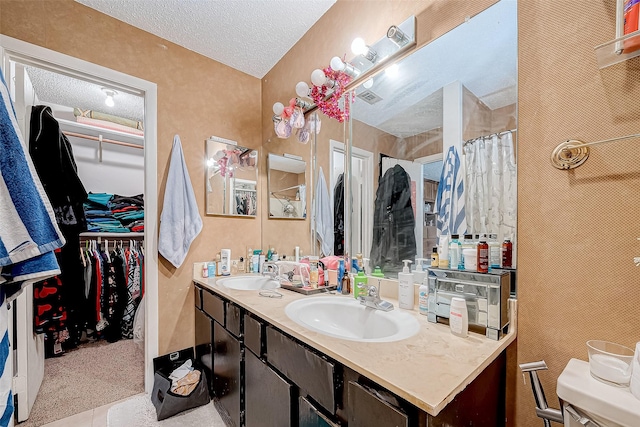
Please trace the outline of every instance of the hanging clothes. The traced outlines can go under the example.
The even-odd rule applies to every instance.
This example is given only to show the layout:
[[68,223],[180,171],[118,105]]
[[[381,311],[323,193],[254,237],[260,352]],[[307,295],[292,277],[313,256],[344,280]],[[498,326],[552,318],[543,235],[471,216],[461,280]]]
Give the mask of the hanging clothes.
[[331,215],[330,201],[326,183],[322,167],[320,167],[318,175],[318,181],[316,185],[315,194],[314,218],[316,239],[320,242],[322,254],[325,256],[331,255],[334,249],[334,230],[333,219]]
[[398,164],[392,168],[388,169],[380,180],[376,194],[374,213],[374,223],[372,247],[370,256],[373,267],[380,267],[384,273],[400,271],[402,267],[402,260],[415,258],[417,252],[415,234],[415,217],[411,201],[411,187],[409,174]]
[[61,271],[61,303],[65,305],[68,317],[68,326],[71,340],[66,345],[73,347],[79,343],[85,315],[83,280],[84,268],[78,256],[80,250],[79,241],[79,234],[86,230],[86,220],[84,215],[83,204],[87,197],[87,193],[77,173],[77,168],[70,142],[61,130],[59,124],[53,115],[50,106],[34,106],[31,113],[29,152],[44,188],[52,204],[58,225],[67,242],[58,255]]
[[342,173],[338,177],[337,182],[334,188],[334,251],[333,255],[344,255],[344,177]]

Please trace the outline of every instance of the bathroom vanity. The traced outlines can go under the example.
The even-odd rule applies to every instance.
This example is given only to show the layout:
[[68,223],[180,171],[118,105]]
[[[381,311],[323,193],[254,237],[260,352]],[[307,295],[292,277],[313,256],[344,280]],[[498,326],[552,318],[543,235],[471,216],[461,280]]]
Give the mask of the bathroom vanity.
[[455,425],[494,426],[504,423],[506,347],[515,339],[515,332],[510,332],[498,342],[472,332],[466,340],[452,336],[447,325],[430,323],[416,311],[406,311],[416,316],[421,328],[413,337],[393,342],[360,342],[335,338],[311,331],[292,321],[285,313],[285,306],[296,300],[317,297],[281,290],[282,298],[263,298],[257,292],[229,289],[215,284],[216,279],[194,278],[196,314],[196,356],[205,365],[216,407],[229,426],[410,426],[436,426]]

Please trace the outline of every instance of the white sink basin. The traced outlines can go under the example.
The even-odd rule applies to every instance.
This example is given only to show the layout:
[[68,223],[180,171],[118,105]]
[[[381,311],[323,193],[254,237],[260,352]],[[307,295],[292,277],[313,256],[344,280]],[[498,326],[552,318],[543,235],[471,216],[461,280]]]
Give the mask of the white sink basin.
[[257,275],[248,275],[246,276],[238,276],[221,278],[216,280],[216,284],[232,289],[239,290],[253,290],[272,289],[280,287],[279,282],[268,277]]
[[347,340],[366,342],[389,342],[401,340],[411,337],[419,331],[420,327],[419,322],[410,314],[397,309],[387,312],[366,307],[352,298],[336,296],[325,296],[323,297],[310,297],[292,302],[286,306],[285,311],[288,317],[300,325],[308,329],[326,335]]

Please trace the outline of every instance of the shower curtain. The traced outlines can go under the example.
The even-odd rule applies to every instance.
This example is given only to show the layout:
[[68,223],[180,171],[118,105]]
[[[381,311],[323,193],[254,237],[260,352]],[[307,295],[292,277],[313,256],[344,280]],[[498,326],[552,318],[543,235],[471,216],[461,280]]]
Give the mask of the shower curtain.
[[473,233],[497,234],[499,243],[509,237],[514,244],[514,256],[515,251],[517,195],[516,166],[512,131],[482,137],[469,141],[464,146],[465,158],[466,214],[468,230]]

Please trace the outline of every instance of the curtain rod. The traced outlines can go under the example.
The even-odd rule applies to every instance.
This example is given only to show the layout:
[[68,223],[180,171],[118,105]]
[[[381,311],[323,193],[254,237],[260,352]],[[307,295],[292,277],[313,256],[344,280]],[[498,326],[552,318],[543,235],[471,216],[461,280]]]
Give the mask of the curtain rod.
[[474,142],[475,141],[479,139],[483,139],[491,137],[495,135],[497,136],[511,132],[517,132],[517,127],[513,129],[504,131],[487,135],[485,136],[476,137],[466,141],[463,145],[463,147]]

